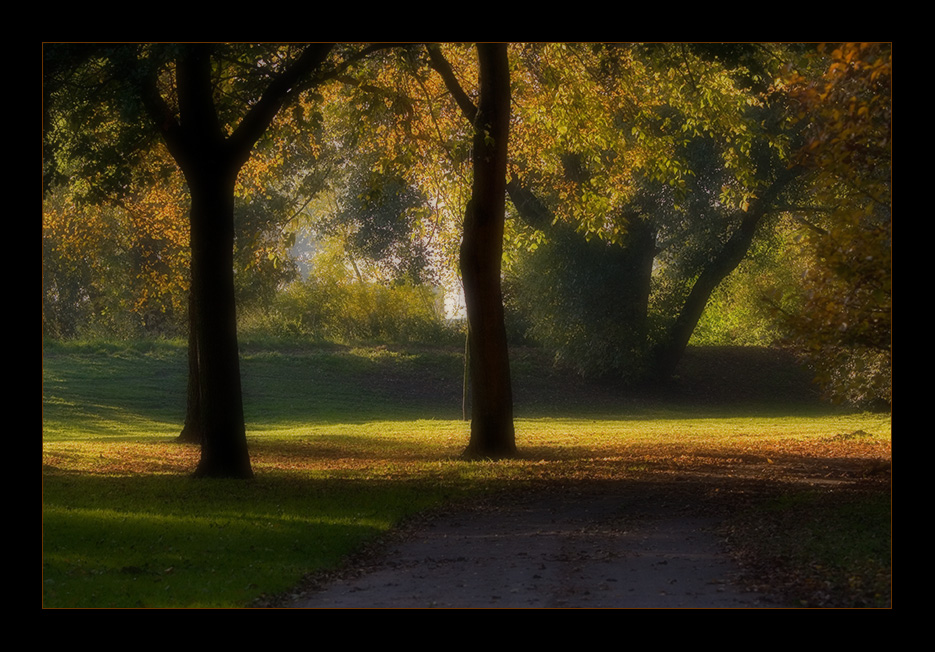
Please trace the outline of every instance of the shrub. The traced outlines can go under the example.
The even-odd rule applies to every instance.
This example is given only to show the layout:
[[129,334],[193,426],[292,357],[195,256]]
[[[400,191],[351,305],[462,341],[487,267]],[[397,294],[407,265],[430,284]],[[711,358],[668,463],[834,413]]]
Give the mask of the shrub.
[[447,341],[452,334],[444,319],[444,308],[441,294],[437,289],[421,285],[404,284],[388,285],[361,281],[345,282],[325,276],[292,283],[277,295],[270,310],[260,313],[249,313],[241,322],[242,331],[249,333],[285,334],[348,342],[369,341],[389,343],[432,342]]

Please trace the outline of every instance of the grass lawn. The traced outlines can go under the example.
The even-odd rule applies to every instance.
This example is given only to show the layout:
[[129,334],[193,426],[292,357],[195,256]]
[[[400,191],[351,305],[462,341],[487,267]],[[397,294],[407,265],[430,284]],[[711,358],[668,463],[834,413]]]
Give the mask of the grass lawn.
[[798,370],[779,354],[760,351],[693,351],[673,384],[634,393],[613,384],[584,383],[553,369],[537,350],[513,351],[519,460],[475,464],[456,459],[468,441],[469,425],[460,420],[461,363],[457,350],[322,346],[293,343],[243,345],[243,378],[248,436],[256,479],[248,482],[191,479],[199,449],[174,442],[184,415],[186,361],[184,343],[46,345],[43,368],[43,605],[47,607],[243,606],[290,589],[307,573],[336,567],[350,554],[408,516],[444,504],[512,491],[589,482],[624,482],[696,488],[698,498],[724,515],[724,537],[756,581],[780,590],[794,605],[883,606],[889,603],[890,511],[889,495],[890,415],[845,413],[819,404]]

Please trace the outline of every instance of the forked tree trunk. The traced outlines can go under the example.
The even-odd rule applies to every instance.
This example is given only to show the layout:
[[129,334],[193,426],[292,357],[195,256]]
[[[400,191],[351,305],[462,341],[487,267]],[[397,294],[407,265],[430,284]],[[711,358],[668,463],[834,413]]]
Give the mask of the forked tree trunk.
[[[190,219],[192,324],[197,362],[193,382],[197,386],[201,433],[201,458],[194,474],[198,477],[251,478],[253,474],[246,443],[236,327],[233,269],[233,211],[235,182],[240,168],[249,156],[252,142],[227,139],[218,119],[212,94],[210,46],[187,45],[177,63],[176,72],[180,119],[179,123],[167,122],[164,134],[169,149],[185,176],[191,197]],[[157,100],[152,100],[155,112],[159,108]]]
[[[253,476],[246,444],[237,343],[233,269],[233,200],[236,177],[259,139],[267,132],[279,110],[309,86],[324,80],[311,77],[326,61],[334,45],[325,43],[309,44],[296,58],[286,61],[250,90],[247,103],[228,115],[241,114],[239,122],[230,125],[219,117],[216,101],[231,101],[215,84],[224,77],[212,60],[215,45],[197,43],[160,47],[116,49],[111,55],[129,70],[124,81],[134,88],[142,105],[186,179],[191,196],[192,309],[190,323],[194,337],[190,350],[197,360],[190,363],[190,390],[199,392],[189,400],[191,423],[201,422],[202,457],[196,471],[196,476],[242,478]],[[175,87],[171,104],[163,94],[169,80],[161,73],[173,69],[162,65],[174,57]],[[366,48],[343,63],[345,67],[375,48]]]
[[470,363],[472,395],[470,443],[464,453],[467,458],[502,458],[516,455],[511,382],[501,285],[501,270],[505,209],[507,144],[510,114],[510,84],[506,44],[478,44],[480,94],[478,110],[474,123],[472,197],[466,210],[460,260],[469,328]]

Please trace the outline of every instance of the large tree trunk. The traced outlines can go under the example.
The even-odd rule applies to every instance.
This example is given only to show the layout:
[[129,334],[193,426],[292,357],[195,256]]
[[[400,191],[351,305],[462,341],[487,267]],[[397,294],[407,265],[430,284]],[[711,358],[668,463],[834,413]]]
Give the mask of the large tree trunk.
[[253,476],[247,446],[244,422],[236,322],[233,270],[233,195],[236,170],[226,169],[222,162],[216,161],[214,166],[206,165],[197,172],[187,174],[191,195],[192,290],[194,304],[199,394],[203,430],[201,459],[195,473],[196,477],[223,477],[248,478]]
[[247,449],[242,399],[237,338],[233,270],[234,227],[233,222],[234,188],[239,169],[247,159],[253,142],[228,139],[218,119],[212,94],[210,46],[194,45],[186,47],[177,62],[176,71],[180,118],[178,123],[166,122],[164,135],[169,149],[185,176],[191,197],[191,293],[195,350],[197,354],[196,380],[201,427],[201,459],[195,472],[195,477],[251,478],[253,474]]
[[469,329],[472,408],[471,438],[464,455],[469,458],[502,458],[516,455],[511,382],[501,285],[501,270],[505,209],[507,144],[510,114],[510,84],[506,44],[477,44],[480,73],[480,97],[477,115],[474,122],[473,181],[472,197],[466,210],[460,259]]
[[656,254],[656,226],[651,220],[633,215],[629,220],[623,243],[618,247],[611,247],[608,256],[615,269],[620,270],[616,296],[607,296],[607,301],[617,301],[620,307],[614,313],[629,327],[625,329],[621,344],[628,367],[621,370],[630,380],[640,378],[645,372],[645,359],[648,348],[648,315],[651,290],[653,265]]

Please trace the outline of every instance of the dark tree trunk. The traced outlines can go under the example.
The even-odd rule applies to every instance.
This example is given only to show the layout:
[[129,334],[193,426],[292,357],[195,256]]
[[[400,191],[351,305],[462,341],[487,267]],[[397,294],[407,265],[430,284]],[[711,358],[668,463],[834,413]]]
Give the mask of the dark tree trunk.
[[613,338],[619,366],[607,371],[621,372],[632,380],[639,379],[645,370],[648,347],[648,309],[651,289],[653,264],[656,254],[656,227],[651,219],[635,215],[628,216],[626,232],[620,244],[609,244],[598,239],[589,240],[567,223],[555,220],[555,216],[530,189],[517,179],[511,179],[506,187],[518,215],[526,224],[547,234],[548,241],[542,249],[553,247],[553,255],[559,255],[566,265],[558,289],[567,305],[581,314],[603,315],[605,323],[613,323],[612,331],[603,331],[602,336]]
[[176,68],[177,113],[162,99],[154,69],[136,77],[140,97],[186,179],[191,196],[191,231],[192,279],[190,321],[193,337],[190,348],[189,400],[188,427],[200,423],[202,456],[194,475],[201,477],[253,478],[246,442],[237,339],[233,270],[233,211],[235,182],[254,145],[271,124],[284,102],[297,96],[302,81],[325,61],[333,45],[316,43],[307,47],[298,59],[273,78],[254,101],[231,134],[218,118],[215,102],[210,45],[194,44],[179,47]]
[[189,331],[187,356],[188,360],[188,377],[185,421],[181,432],[178,438],[179,442],[201,444],[203,440],[203,423],[201,411],[200,386],[198,367],[198,352],[196,335],[194,294],[190,290],[189,297]]
[[462,387],[462,421],[470,421],[469,413],[470,399],[470,381],[471,377],[470,368],[470,334],[468,329],[465,334],[465,342]]
[[236,171],[225,170],[218,161],[215,166],[204,166],[199,172],[187,175],[191,194],[192,291],[194,304],[199,398],[203,430],[201,459],[195,473],[196,477],[223,477],[248,478],[253,476],[247,446],[244,423],[236,323],[233,270],[233,194]]
[[501,269],[505,212],[507,144],[510,114],[510,84],[506,44],[477,44],[480,78],[480,95],[477,115],[474,122],[473,161],[474,175],[472,195],[465,214],[464,232],[460,253],[460,261],[469,327],[470,363],[472,395],[472,417],[470,442],[463,455],[468,458],[502,458],[516,455],[511,382],[501,285]]
[[236,141],[227,138],[218,120],[212,94],[210,46],[187,46],[177,63],[180,122],[165,134],[169,148],[186,178],[191,198],[191,314],[196,358],[194,378],[188,381],[197,385],[201,433],[201,459],[194,473],[197,477],[252,478],[253,474],[247,448],[242,399],[233,274],[233,220],[234,188],[238,172],[248,157],[254,140]]
[[764,217],[773,206],[777,198],[801,172],[801,168],[794,167],[783,170],[744,215],[739,226],[715,257],[704,269],[692,287],[688,297],[666,338],[655,350],[653,374],[658,378],[665,379],[672,375],[684,354],[691,336],[701,317],[708,301],[718,284],[737,268],[745,256]]
[[621,246],[610,249],[614,265],[620,272],[616,296],[607,296],[608,301],[617,301],[620,306],[617,313],[622,321],[629,325],[623,346],[628,350],[633,377],[637,377],[644,372],[645,354],[648,348],[648,312],[652,281],[653,264],[656,254],[656,228],[651,220],[633,216],[628,220],[628,228]]

